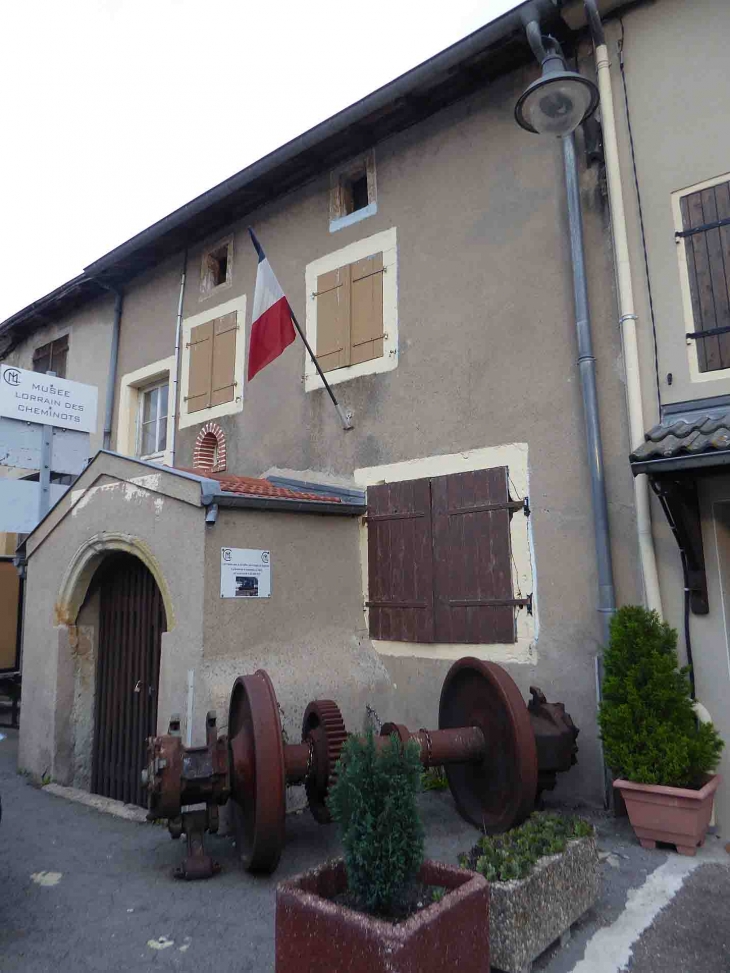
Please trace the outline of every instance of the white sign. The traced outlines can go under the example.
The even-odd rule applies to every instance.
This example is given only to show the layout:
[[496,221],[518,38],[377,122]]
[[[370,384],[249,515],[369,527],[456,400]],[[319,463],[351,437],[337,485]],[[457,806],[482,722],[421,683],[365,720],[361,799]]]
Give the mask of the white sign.
[[96,431],[98,391],[96,387],[3,364],[0,368],[0,415],[15,419],[92,433]]
[[269,598],[271,593],[271,580],[270,551],[262,550],[227,548],[221,548],[221,583],[220,594],[221,598]]

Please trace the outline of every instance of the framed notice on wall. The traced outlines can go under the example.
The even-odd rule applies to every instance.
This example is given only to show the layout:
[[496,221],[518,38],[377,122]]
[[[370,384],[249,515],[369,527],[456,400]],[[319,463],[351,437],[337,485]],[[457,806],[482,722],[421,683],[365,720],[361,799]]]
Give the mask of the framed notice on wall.
[[221,552],[221,573],[220,594],[221,598],[268,598],[271,594],[271,575],[270,550],[241,549],[222,547]]

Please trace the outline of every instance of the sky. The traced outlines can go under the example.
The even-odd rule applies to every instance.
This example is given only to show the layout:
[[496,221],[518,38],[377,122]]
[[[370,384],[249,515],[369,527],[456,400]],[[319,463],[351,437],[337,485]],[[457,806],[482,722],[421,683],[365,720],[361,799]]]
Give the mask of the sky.
[[0,321],[79,273],[88,264],[149,225],[272,150],[512,8],[516,0],[371,0],[361,5],[322,0],[72,0],[39,0],[4,5],[0,46],[0,123],[4,146],[0,158]]

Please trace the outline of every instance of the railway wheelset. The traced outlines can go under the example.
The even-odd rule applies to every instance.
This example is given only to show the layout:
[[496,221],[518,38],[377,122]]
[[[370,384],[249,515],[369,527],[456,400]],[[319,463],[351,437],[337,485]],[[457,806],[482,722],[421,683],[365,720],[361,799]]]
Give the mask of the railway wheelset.
[[[148,793],[149,820],[166,819],[173,839],[186,834],[188,852],[175,874],[186,879],[209,878],[219,869],[204,847],[204,833],[218,831],[219,807],[230,799],[238,852],[247,870],[269,874],[277,868],[285,841],[286,785],[305,785],[311,814],[321,824],[330,822],[326,799],[340,753],[348,735],[339,707],[331,700],[310,701],[303,716],[301,743],[285,742],[274,686],[265,670],[237,678],[230,695],[227,734],[219,736],[214,712],[206,717],[206,746],[183,747],[179,717],[172,716],[167,734],[148,739],[148,764],[141,774]],[[424,768],[443,766],[458,812],[485,833],[499,833],[518,825],[530,814],[541,791],[555,787],[556,773],[566,771],[576,762],[578,731],[562,703],[549,703],[540,689],[532,687],[528,705],[510,675],[498,665],[468,657],[455,662],[445,678],[440,698],[438,729],[412,731],[402,724],[384,723],[375,743],[382,747],[393,732],[403,741],[416,740]]]

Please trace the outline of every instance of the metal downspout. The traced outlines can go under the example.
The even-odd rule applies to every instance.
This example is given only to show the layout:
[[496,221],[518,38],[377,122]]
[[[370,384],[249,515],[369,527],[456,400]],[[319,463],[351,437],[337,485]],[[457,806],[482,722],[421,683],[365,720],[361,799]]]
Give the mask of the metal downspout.
[[598,610],[601,621],[601,637],[604,645],[608,643],[609,622],[616,609],[613,579],[602,443],[599,419],[595,362],[592,345],[586,276],[581,207],[574,134],[561,138],[564,164],[570,236],[578,350],[578,363],[583,401],[587,454],[591,485],[598,588]]
[[115,295],[114,316],[113,322],[108,381],[106,393],[104,430],[103,435],[103,449],[111,449],[111,444],[113,415],[117,368],[120,328],[123,306],[123,291],[102,284]]
[[188,253],[187,248],[184,253],[183,266],[181,276],[176,323],[172,404],[172,428],[170,440],[171,467],[175,467],[176,449],[176,440],[178,417],[178,404],[180,357],[182,330],[183,305],[186,279]]
[[[631,451],[636,450],[644,441],[644,421],[635,307],[620,168],[609,59],[601,20],[594,0],[584,0],[595,50],[605,157],[615,261],[619,309],[619,319],[625,365],[627,405]],[[652,530],[649,481],[646,473],[634,477],[634,488],[640,561],[647,607],[663,615],[660,589]]]

